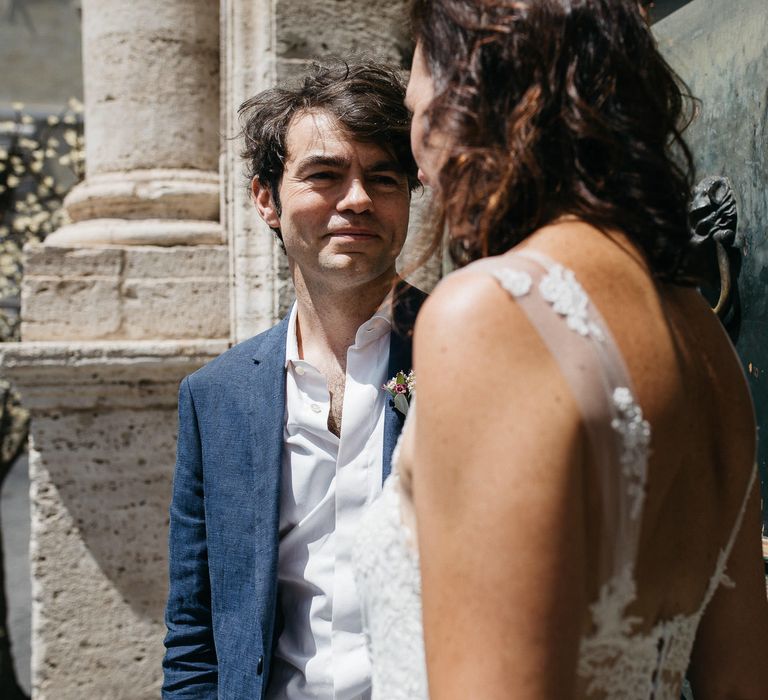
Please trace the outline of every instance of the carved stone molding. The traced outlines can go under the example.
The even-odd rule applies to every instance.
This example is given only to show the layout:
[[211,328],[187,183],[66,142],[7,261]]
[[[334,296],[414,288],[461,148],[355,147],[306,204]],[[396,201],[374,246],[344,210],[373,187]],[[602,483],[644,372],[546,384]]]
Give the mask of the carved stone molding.
[[25,407],[31,410],[48,412],[61,409],[128,408],[145,409],[160,406],[175,408],[178,383],[186,375],[225,351],[229,344],[224,340],[198,340],[194,341],[108,341],[73,343],[45,342],[6,343],[0,345],[0,374],[13,383],[22,394]]
[[45,239],[46,247],[94,247],[122,245],[127,246],[161,246],[166,247],[186,245],[215,245],[223,243],[223,230],[219,222],[159,219],[127,219],[101,218],[79,222],[61,227]]
[[219,222],[219,178],[218,173],[179,169],[150,169],[96,175],[72,190],[65,199],[65,205],[71,219],[75,221],[107,217],[112,218],[126,218],[193,219]]

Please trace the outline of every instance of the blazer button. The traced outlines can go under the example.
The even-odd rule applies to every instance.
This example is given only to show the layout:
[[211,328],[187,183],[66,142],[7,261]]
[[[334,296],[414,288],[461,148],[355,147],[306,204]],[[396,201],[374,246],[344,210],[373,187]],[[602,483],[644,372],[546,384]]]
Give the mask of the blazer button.
[[257,675],[262,675],[263,671],[263,663],[264,661],[263,656],[259,656],[257,663]]

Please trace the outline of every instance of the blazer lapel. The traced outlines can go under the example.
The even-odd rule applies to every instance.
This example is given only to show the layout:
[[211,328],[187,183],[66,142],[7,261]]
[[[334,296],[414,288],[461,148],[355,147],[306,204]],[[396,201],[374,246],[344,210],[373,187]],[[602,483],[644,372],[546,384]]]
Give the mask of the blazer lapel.
[[259,449],[256,455],[258,471],[278,485],[281,469],[285,404],[285,356],[288,319],[285,318],[267,334],[261,344],[252,354],[253,367],[252,382],[252,409],[249,414],[252,434],[259,437]]
[[[402,281],[395,289],[394,298],[393,326],[390,338],[390,349],[387,380],[400,371],[409,372],[412,368],[412,340],[413,326],[419,310],[427,295],[420,290]],[[403,426],[405,416],[396,409],[392,398],[388,397],[385,409],[384,434],[382,457],[382,483],[391,473],[392,454]]]
[[261,621],[265,649],[270,651],[265,663],[265,677],[267,677],[273,648],[279,634],[280,621],[276,620],[277,602],[277,572],[279,549],[279,518],[284,416],[285,410],[285,356],[288,322],[287,318],[265,334],[261,343],[251,354],[252,365],[245,380],[250,394],[250,408],[248,418],[249,441],[252,446],[252,472],[254,483],[254,518],[259,524],[256,530],[262,534],[255,541],[256,588],[262,595],[260,602],[264,616]]

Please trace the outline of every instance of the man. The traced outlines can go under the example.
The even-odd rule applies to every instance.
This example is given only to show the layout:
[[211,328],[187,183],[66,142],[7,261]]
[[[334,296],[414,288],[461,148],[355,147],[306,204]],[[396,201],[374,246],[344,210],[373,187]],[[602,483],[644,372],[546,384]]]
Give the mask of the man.
[[253,200],[261,218],[274,230],[286,253],[297,300],[287,318],[275,327],[235,347],[182,382],[179,401],[179,436],[170,525],[170,589],[167,611],[164,698],[358,699],[370,697],[370,674],[350,557],[357,520],[389,474],[392,449],[403,419],[382,386],[393,374],[411,369],[408,330],[424,294],[400,282],[394,294],[395,260],[405,239],[411,191],[417,185],[416,168],[409,147],[409,123],[402,84],[394,72],[373,62],[318,68],[296,89],[270,89],[241,107]]

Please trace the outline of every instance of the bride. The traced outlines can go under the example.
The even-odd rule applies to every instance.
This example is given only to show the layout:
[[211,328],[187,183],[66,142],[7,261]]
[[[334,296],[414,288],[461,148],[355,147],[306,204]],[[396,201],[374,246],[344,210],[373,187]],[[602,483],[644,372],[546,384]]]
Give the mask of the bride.
[[684,103],[677,78],[659,55],[635,0],[412,0],[411,19],[417,42],[407,100],[413,113],[412,144],[425,181],[433,187],[454,259],[462,269],[443,280],[422,310],[415,332],[414,351],[418,399],[411,404],[393,476],[363,521],[358,544],[358,581],[374,667],[373,694],[378,700],[584,698],[678,700],[686,670],[696,699],[768,698],[768,608],[760,554],[760,508],[755,465],[755,419],[743,372],[726,334],[685,274],[691,159],[680,135]]

